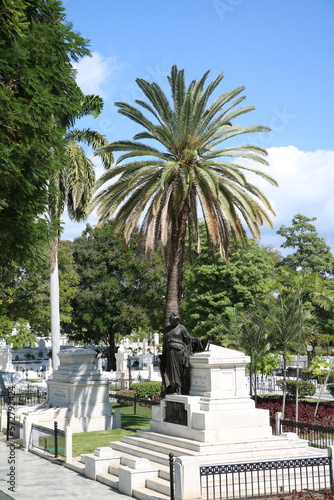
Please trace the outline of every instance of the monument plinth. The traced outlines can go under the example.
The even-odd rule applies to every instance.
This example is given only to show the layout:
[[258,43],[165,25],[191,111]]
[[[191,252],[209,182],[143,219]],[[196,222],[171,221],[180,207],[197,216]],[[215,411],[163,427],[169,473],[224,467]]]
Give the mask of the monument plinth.
[[253,439],[261,439],[271,436],[272,432],[269,419],[269,411],[255,408],[255,403],[250,397],[247,390],[245,371],[246,365],[249,361],[249,357],[240,352],[229,349],[211,345],[209,350],[195,354],[190,357],[191,377],[190,391],[189,395],[166,395],[159,407],[152,407],[152,418],[150,430],[156,432],[190,439],[205,443],[229,443],[248,438],[251,434]]
[[62,349],[58,354],[60,363],[58,368],[47,381],[48,393],[48,399],[46,404],[23,407],[16,414],[29,415],[36,424],[53,427],[53,421],[57,421],[60,429],[64,429],[66,425],[70,425],[73,432],[108,430],[112,428],[112,422],[111,405],[109,401],[109,381],[95,365],[96,352],[92,349],[76,348]]
[[47,380],[48,392],[48,399],[47,403],[50,408],[67,408],[71,419],[85,419],[88,430],[111,429],[111,406],[109,400],[109,382],[96,367],[95,362],[96,353],[93,349],[75,348],[61,350],[58,354],[60,362],[58,369],[54,371],[52,376]]

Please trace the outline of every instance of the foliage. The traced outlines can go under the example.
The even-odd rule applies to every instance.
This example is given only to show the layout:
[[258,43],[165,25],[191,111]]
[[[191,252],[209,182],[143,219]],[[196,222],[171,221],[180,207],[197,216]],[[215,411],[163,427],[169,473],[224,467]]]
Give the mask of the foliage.
[[79,278],[78,290],[72,302],[73,309],[72,316],[72,323],[63,327],[72,338],[88,343],[93,342],[107,346],[107,352],[109,367],[115,369],[115,337],[129,335],[141,327],[149,331],[157,331],[163,325],[162,316],[161,299],[165,286],[165,269],[162,257],[156,252],[149,263],[133,239],[130,249],[126,247],[123,240],[113,237],[110,225],[94,228],[88,226],[81,237],[75,239],[73,243],[74,257]]
[[[223,79],[223,73],[205,87],[209,71],[198,81],[193,80],[187,87],[184,72],[173,65],[169,79],[172,104],[158,84],[137,78],[136,82],[147,100],[136,99],[137,107],[123,102],[117,102],[118,112],[140,125],[145,129],[135,135],[133,141],[126,140],[110,143],[102,152],[121,153],[114,166],[106,171],[99,180],[93,207],[98,207],[101,222],[114,217],[113,231],[124,236],[128,243],[137,225],[141,223],[141,234],[146,241],[146,251],[149,255],[161,241],[164,248],[168,266],[168,277],[166,299],[165,324],[172,312],[180,312],[182,292],[182,271],[187,230],[192,243],[199,240],[198,213],[202,212],[210,245],[218,247],[225,258],[230,237],[247,241],[245,225],[253,237],[259,238],[262,223],[272,227],[269,214],[274,212],[269,201],[260,190],[246,179],[245,173],[250,171],[275,185],[275,181],[262,171],[228,159],[246,158],[267,166],[266,152],[263,148],[249,144],[222,148],[222,143],[242,134],[269,131],[264,127],[255,125],[247,126],[235,125],[233,120],[253,110],[253,106],[238,106],[245,98],[242,94],[244,87],[226,91],[209,104],[213,94]],[[160,149],[140,141],[153,139]]]
[[272,375],[274,370],[277,370],[280,366],[280,359],[272,353],[270,352],[269,352],[265,355],[260,357],[257,362],[256,367],[257,372],[263,375]]
[[[271,254],[251,239],[247,240],[247,245],[244,247],[231,243],[229,258],[224,261],[217,252],[213,263],[204,239],[202,239],[202,253],[193,255],[191,262],[186,267],[184,275],[184,308],[183,319],[192,334],[205,335],[209,333],[214,333],[219,335],[228,334],[229,307],[239,310],[244,310],[260,298],[266,298],[272,287],[273,265]],[[202,225],[202,236],[204,230]]]
[[327,389],[331,395],[332,396],[334,397],[334,383],[329,383],[331,384],[327,384]]
[[141,399],[152,399],[158,396],[160,396],[161,392],[161,383],[159,382],[140,382],[136,383],[132,383],[129,388],[136,391],[136,397],[140,398]]
[[310,374],[312,378],[316,378],[319,383],[323,384],[325,380],[328,375],[329,369],[333,365],[324,358],[317,356],[312,359],[306,372]]
[[[317,424],[327,426],[334,426],[334,403],[322,401],[319,405],[315,419],[314,414],[317,403],[312,401],[299,401],[299,421],[303,423]],[[271,419],[275,417],[275,413],[281,412],[282,406],[282,396],[275,397],[271,396],[258,396],[257,401],[257,408],[269,409]],[[291,398],[286,399],[285,419],[293,421],[295,420],[295,401]]]
[[25,346],[29,346],[34,347],[37,343],[37,339],[34,333],[32,332],[30,327],[24,319],[20,318],[17,322],[13,323],[13,329],[14,333],[8,337],[7,337],[6,341],[7,345],[12,344],[14,350],[18,350]]
[[0,223],[1,245],[0,263],[5,264],[13,261],[19,264],[26,263],[28,257],[37,259],[55,228],[46,215],[48,206],[49,180],[63,166],[65,159],[64,134],[69,123],[80,107],[82,93],[76,82],[71,62],[89,53],[86,41],[72,30],[72,26],[66,22],[65,13],[59,0],[3,0],[1,4],[0,29],[1,35],[0,96],[0,107],[2,111],[0,123]]
[[[308,396],[312,396],[316,393],[316,389],[313,383],[311,382],[306,381],[302,380],[298,380],[298,392],[299,398],[304,398]],[[285,384],[286,385],[286,389],[288,396],[295,396],[296,394],[297,381],[293,380],[286,380],[285,382],[281,381],[276,382],[281,385]]]
[[311,273],[318,273],[323,276],[332,275],[334,268],[334,258],[329,247],[321,237],[317,234],[315,226],[311,222],[316,221],[316,217],[310,218],[297,213],[293,218],[291,227],[281,226],[277,232],[281,236],[287,239],[281,246],[284,248],[292,248],[296,249],[294,253],[283,258],[279,265],[288,266],[296,271],[300,270]]
[[[48,336],[50,331],[50,308],[49,285],[49,248],[43,252],[43,259],[27,261],[23,267],[13,264],[0,266],[0,337],[5,337],[11,334],[16,322],[28,323],[33,333],[37,335]],[[72,243],[63,241],[60,246],[59,251],[60,300],[60,318],[63,325],[71,322],[71,301],[77,288],[78,278],[75,270],[72,252]]]
[[[136,394],[136,391],[132,389],[128,390],[124,389],[117,391],[116,395],[118,396],[117,399],[117,404],[121,406],[133,406],[133,403],[127,398],[135,398]],[[124,400],[123,398],[124,395]]]

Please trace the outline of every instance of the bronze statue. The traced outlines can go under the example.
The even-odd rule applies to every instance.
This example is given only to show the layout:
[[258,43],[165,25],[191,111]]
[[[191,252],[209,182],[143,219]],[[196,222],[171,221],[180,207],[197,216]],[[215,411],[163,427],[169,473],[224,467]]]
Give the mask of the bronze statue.
[[210,340],[214,340],[216,337],[212,335],[202,339],[201,338],[191,337],[184,325],[180,324],[180,318],[178,314],[172,313],[169,319],[170,325],[166,327],[163,338],[163,350],[160,359],[160,367],[162,378],[162,398],[167,394],[181,394],[185,395],[189,394],[190,386],[190,376],[189,357],[196,352],[201,352],[205,350]]

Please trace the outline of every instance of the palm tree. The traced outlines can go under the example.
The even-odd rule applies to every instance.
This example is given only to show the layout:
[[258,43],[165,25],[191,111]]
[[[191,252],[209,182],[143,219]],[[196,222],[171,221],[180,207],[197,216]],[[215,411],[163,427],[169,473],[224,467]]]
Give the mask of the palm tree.
[[296,408],[295,419],[298,423],[299,415],[299,380],[300,364],[301,344],[303,336],[305,336],[304,325],[304,318],[309,316],[309,311],[305,310],[304,305],[307,299],[311,303],[315,304],[323,309],[328,310],[333,306],[333,297],[331,292],[326,283],[325,279],[320,274],[311,272],[305,270],[295,271],[289,267],[285,267],[280,270],[278,277],[281,284],[280,287],[284,294],[288,294],[295,297],[298,313],[297,323],[298,327],[297,367],[296,379]]
[[[65,144],[67,162],[63,169],[49,181],[49,212],[51,221],[58,223],[66,207],[70,219],[80,222],[86,218],[88,205],[91,199],[95,182],[95,167],[78,142],[84,142],[94,150],[107,144],[107,140],[99,133],[90,129],[80,130],[71,128],[65,136],[66,146]],[[50,288],[51,322],[52,362],[54,370],[58,368],[59,362],[58,354],[60,347],[60,319],[59,296],[58,254],[61,232],[59,228],[53,240],[51,254]],[[103,101],[99,96],[87,95],[83,100],[81,112],[75,119],[88,115],[98,116],[103,109]],[[109,167],[112,157],[109,153],[101,157],[105,167]]]
[[[229,237],[240,238],[244,244],[247,240],[245,225],[255,239],[260,236],[260,226],[264,223],[272,227],[268,212],[274,213],[269,201],[260,190],[245,177],[245,172],[255,173],[276,186],[275,180],[259,170],[228,160],[232,158],[245,158],[266,165],[266,150],[254,145],[231,146],[222,149],[222,143],[241,134],[268,131],[265,127],[256,125],[244,126],[231,124],[234,119],[253,110],[253,106],[238,106],[246,98],[240,95],[245,87],[240,87],[224,92],[209,104],[209,100],[223,78],[223,73],[205,87],[209,71],[198,81],[193,80],[187,88],[183,71],[173,66],[168,80],[171,90],[172,106],[160,86],[142,79],[135,80],[148,100],[135,100],[138,107],[122,102],[117,102],[118,112],[142,126],[144,130],[136,134],[133,141],[126,140],[114,142],[98,151],[103,153],[124,152],[118,158],[114,166],[103,174],[97,183],[97,189],[104,187],[95,197],[91,208],[98,208],[101,223],[113,217],[115,233],[123,234],[128,243],[134,230],[140,223],[142,236],[146,241],[146,251],[148,255],[155,250],[158,242],[163,242],[168,268],[168,278],[165,313],[166,322],[171,312],[180,312],[182,292],[182,270],[187,231],[190,243],[194,240],[199,244],[199,215],[204,216],[210,248],[218,244],[222,257],[226,257]],[[152,139],[157,147],[140,141]],[[142,110],[152,115],[153,121],[146,117]]]

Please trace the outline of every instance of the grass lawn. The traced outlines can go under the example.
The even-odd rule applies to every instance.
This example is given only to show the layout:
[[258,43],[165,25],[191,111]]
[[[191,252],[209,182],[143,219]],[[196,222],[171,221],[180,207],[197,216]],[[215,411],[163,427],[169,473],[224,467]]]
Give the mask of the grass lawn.
[[136,410],[136,416],[133,412],[133,405],[125,407],[120,407],[116,404],[113,404],[113,409],[120,408],[121,413],[122,429],[117,429],[102,431],[97,431],[73,434],[72,449],[72,456],[75,457],[87,453],[93,453],[96,447],[109,446],[110,441],[120,441],[124,435],[131,435],[135,434],[137,429],[148,429],[150,425],[151,413],[151,408],[143,407],[137,405]]

